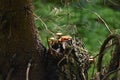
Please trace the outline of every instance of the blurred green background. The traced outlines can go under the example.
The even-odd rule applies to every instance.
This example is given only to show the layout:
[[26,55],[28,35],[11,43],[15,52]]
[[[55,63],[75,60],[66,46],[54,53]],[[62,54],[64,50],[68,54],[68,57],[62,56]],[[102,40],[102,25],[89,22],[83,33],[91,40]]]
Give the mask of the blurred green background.
[[[61,32],[66,35],[76,36],[82,38],[86,48],[88,49],[90,55],[95,55],[99,53],[100,47],[102,43],[109,34],[112,34],[109,32],[111,31],[112,33],[116,33],[120,34],[120,0],[33,0],[34,8],[34,12],[37,16],[35,20],[36,20],[36,25],[38,28],[39,32],[39,36],[43,44],[47,47],[47,37],[55,36],[54,35],[55,33],[60,32]],[[110,54],[106,54],[107,58],[103,59],[104,61],[105,59],[104,64],[108,62],[110,59]],[[93,69],[92,67],[89,71],[89,77],[93,76],[92,75]],[[106,28],[109,27],[110,31],[108,29]],[[96,72],[96,69],[95,70]]]
[[[36,25],[38,28],[41,40],[44,45],[47,46],[47,37],[53,36],[56,32],[61,32],[66,35],[75,35],[82,38],[86,47],[91,54],[93,55],[97,53],[98,53],[100,47],[106,36],[107,37],[110,33],[108,29],[107,29],[104,22],[106,23],[110,29],[113,33],[120,33],[120,4],[119,6],[120,1],[118,0],[33,0],[34,7],[34,11],[37,16],[36,19]],[[103,22],[102,19],[103,19],[105,21]]]

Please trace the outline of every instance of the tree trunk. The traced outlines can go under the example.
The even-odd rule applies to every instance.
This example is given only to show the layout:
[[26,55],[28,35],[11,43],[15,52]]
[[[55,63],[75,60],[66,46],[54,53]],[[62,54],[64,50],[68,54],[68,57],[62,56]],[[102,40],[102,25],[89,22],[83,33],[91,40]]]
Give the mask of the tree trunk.
[[[29,80],[44,80],[44,77],[45,73],[43,64],[41,62],[42,59],[40,58],[43,54],[45,52],[45,48],[41,45],[37,35],[37,31],[34,22],[34,18],[31,12],[32,10],[32,1],[30,0],[0,0],[0,73],[3,77],[3,80],[25,80],[25,78],[29,78]],[[29,77],[27,77],[27,72],[28,70]],[[28,67],[28,63],[32,65]]]

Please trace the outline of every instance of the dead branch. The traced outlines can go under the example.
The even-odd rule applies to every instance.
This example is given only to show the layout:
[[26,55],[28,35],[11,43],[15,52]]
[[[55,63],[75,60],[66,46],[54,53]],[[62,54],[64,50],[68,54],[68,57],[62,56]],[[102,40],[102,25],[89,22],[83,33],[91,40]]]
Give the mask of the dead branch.
[[[109,75],[118,69],[119,60],[120,54],[119,55],[120,51],[119,49],[120,47],[120,35],[117,34],[113,34],[109,36],[108,35],[107,40],[106,38],[102,45],[100,49],[98,60],[97,66],[97,70],[100,74],[99,77],[103,76],[103,78],[101,79],[106,80],[107,79]],[[112,54],[112,59],[110,60],[110,64],[108,65],[108,69],[104,74],[102,71],[102,60],[103,58],[105,53],[104,53],[107,48],[108,50],[109,46],[106,45],[110,42],[108,41],[111,41],[112,39],[113,43],[114,44],[110,45],[110,47],[114,45],[116,46],[114,52]]]

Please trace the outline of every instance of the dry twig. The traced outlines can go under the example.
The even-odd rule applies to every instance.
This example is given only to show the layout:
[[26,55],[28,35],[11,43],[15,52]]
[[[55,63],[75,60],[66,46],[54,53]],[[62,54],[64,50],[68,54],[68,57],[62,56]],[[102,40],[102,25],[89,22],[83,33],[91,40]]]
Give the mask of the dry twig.
[[29,80],[29,73],[31,65],[31,61],[29,61],[26,72],[26,80]]

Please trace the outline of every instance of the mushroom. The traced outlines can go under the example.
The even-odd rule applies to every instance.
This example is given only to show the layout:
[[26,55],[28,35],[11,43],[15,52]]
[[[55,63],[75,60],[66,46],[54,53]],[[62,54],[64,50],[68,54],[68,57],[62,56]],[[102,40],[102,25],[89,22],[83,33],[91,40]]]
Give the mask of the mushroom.
[[94,63],[95,61],[94,57],[92,55],[91,57],[90,55],[89,60],[90,63]]
[[61,36],[61,38],[57,41],[63,42],[69,40],[73,39],[72,38],[71,36],[67,35],[65,36]]
[[60,33],[56,33],[57,38],[60,39],[62,35],[62,33],[58,32]]
[[53,37],[49,38],[49,40],[54,41],[55,39],[56,38]]
[[50,39],[49,37],[49,42],[50,44],[54,44],[56,41],[57,40],[53,37],[51,37]]

